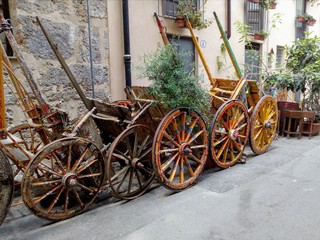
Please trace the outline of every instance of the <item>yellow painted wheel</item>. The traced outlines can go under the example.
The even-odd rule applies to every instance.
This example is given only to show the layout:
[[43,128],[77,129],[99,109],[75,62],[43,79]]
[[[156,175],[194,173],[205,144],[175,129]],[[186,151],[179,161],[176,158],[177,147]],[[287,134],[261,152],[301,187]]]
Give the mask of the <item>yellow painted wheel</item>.
[[162,185],[171,190],[182,190],[192,185],[196,180],[204,168],[207,159],[208,149],[208,137],[205,122],[199,114],[187,108],[176,108],[167,114],[160,123],[156,132],[153,143],[153,164],[157,178]]
[[220,107],[216,113],[211,125],[210,134],[210,151],[212,159],[214,160],[219,167],[224,168],[230,167],[236,163],[241,157],[248,139],[249,131],[249,117],[246,108],[243,103],[236,100],[231,100],[226,102]]
[[274,98],[268,95],[266,95],[260,99],[255,107],[254,111],[251,117],[250,135],[249,140],[252,151],[257,154],[261,154],[267,151],[275,135],[277,125],[278,115],[278,111],[276,102]]

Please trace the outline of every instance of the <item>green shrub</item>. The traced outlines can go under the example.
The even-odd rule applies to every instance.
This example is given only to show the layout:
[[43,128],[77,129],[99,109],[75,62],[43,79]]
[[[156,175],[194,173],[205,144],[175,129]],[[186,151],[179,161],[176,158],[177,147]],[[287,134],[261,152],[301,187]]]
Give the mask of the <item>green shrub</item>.
[[194,74],[187,73],[186,68],[187,64],[183,55],[188,53],[180,53],[175,46],[170,44],[162,47],[159,46],[154,53],[143,55],[143,61],[144,65],[137,68],[141,78],[147,78],[152,82],[150,86],[150,91],[162,104],[164,108],[172,109],[178,107],[189,107],[193,110],[198,111],[201,115],[210,113],[210,104],[208,91],[203,88]]

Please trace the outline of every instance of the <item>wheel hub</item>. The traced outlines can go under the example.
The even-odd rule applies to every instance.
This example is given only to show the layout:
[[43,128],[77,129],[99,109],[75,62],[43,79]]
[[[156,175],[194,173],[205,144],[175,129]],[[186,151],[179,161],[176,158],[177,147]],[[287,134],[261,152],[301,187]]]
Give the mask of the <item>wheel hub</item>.
[[69,187],[74,187],[76,186],[78,182],[77,179],[77,175],[74,173],[70,173],[72,172],[65,174],[62,179],[62,182],[64,186]]
[[271,129],[272,125],[271,125],[270,121],[266,121],[264,124],[264,127],[267,129]]
[[134,158],[131,162],[132,167],[137,168],[142,168],[145,166],[140,162],[140,158]]
[[189,155],[187,154],[192,153],[192,151],[188,143],[182,143],[179,149],[179,153],[182,155]]
[[234,130],[230,130],[229,135],[229,136],[232,140],[236,140],[238,138],[239,134],[238,130],[232,129]]

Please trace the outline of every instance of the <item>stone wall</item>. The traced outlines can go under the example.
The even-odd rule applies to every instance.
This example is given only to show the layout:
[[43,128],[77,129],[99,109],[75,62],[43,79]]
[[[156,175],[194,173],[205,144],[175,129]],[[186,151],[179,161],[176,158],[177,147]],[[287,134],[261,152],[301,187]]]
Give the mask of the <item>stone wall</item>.
[[[78,95],[64,71],[61,67],[43,34],[36,20],[36,16],[40,17],[44,25],[52,37],[65,60],[88,97],[92,97],[91,84],[91,79],[89,51],[89,45],[86,0],[10,0],[10,13],[15,37],[27,65],[31,70],[33,76],[44,98],[50,106],[54,106],[58,104],[60,108],[68,112],[71,119],[82,113],[85,109]],[[95,97],[104,100],[109,96],[110,88],[109,83],[108,68],[109,64],[108,57],[108,39],[107,16],[107,8],[105,0],[90,0],[91,26],[91,31],[95,93]],[[18,124],[25,119],[22,115],[12,116],[14,126]],[[15,108],[12,100],[7,105],[9,115],[19,114],[11,110]],[[12,99],[8,94],[7,99]]]

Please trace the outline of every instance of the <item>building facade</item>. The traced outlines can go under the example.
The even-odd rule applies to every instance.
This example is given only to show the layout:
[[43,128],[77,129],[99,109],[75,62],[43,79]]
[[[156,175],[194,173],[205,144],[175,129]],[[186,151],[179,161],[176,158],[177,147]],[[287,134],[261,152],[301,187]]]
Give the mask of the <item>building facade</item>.
[[[50,49],[40,29],[35,20],[36,15],[40,17],[53,37],[76,78],[81,84],[87,95],[92,97],[92,83],[94,83],[95,98],[104,99],[110,96],[111,101],[125,98],[123,89],[126,85],[125,66],[125,59],[130,60],[132,85],[148,86],[150,82],[146,79],[139,79],[136,67],[142,64],[141,57],[145,54],[155,51],[158,45],[162,45],[162,39],[153,13],[157,13],[169,36],[179,35],[181,47],[191,50],[194,54],[190,61],[195,61],[195,72],[200,75],[200,82],[204,85],[210,87],[207,75],[191,40],[189,30],[185,28],[178,28],[175,23],[174,14],[178,0],[65,0],[61,1],[45,0],[14,0],[6,1],[2,0],[2,7],[10,16],[13,26],[13,31],[27,64],[30,68],[46,100],[52,105],[62,102],[61,107],[75,116],[84,110],[80,100]],[[235,73],[228,56],[221,48],[222,42],[218,28],[214,20],[213,12],[217,13],[223,27],[227,32],[232,49],[241,68],[249,78],[258,78],[258,74],[263,68],[268,69],[281,68],[285,62],[284,50],[285,46],[292,44],[295,39],[303,37],[305,31],[309,31],[313,34],[320,34],[320,7],[316,1],[298,0],[278,0],[275,9],[262,8],[259,4],[246,0],[209,0],[203,5],[203,0],[194,0],[197,7],[204,10],[204,18],[214,21],[209,27],[201,30],[194,30],[207,63],[213,76],[219,78],[235,78]],[[314,16],[317,21],[312,27],[298,21],[298,16],[306,12]],[[91,43],[93,67],[93,81],[90,75],[90,52],[87,3],[90,9]],[[238,27],[239,23],[250,26],[247,43],[240,41],[243,34]],[[130,53],[125,53],[124,44],[124,27],[129,27]],[[271,34],[264,40],[255,40],[252,35],[261,30],[265,30]],[[124,14],[123,7],[126,1],[128,5],[128,22],[124,25]],[[251,59],[249,50],[253,50],[257,53],[258,59]],[[275,17],[279,17],[274,27]],[[9,115],[15,115],[13,110]]]

